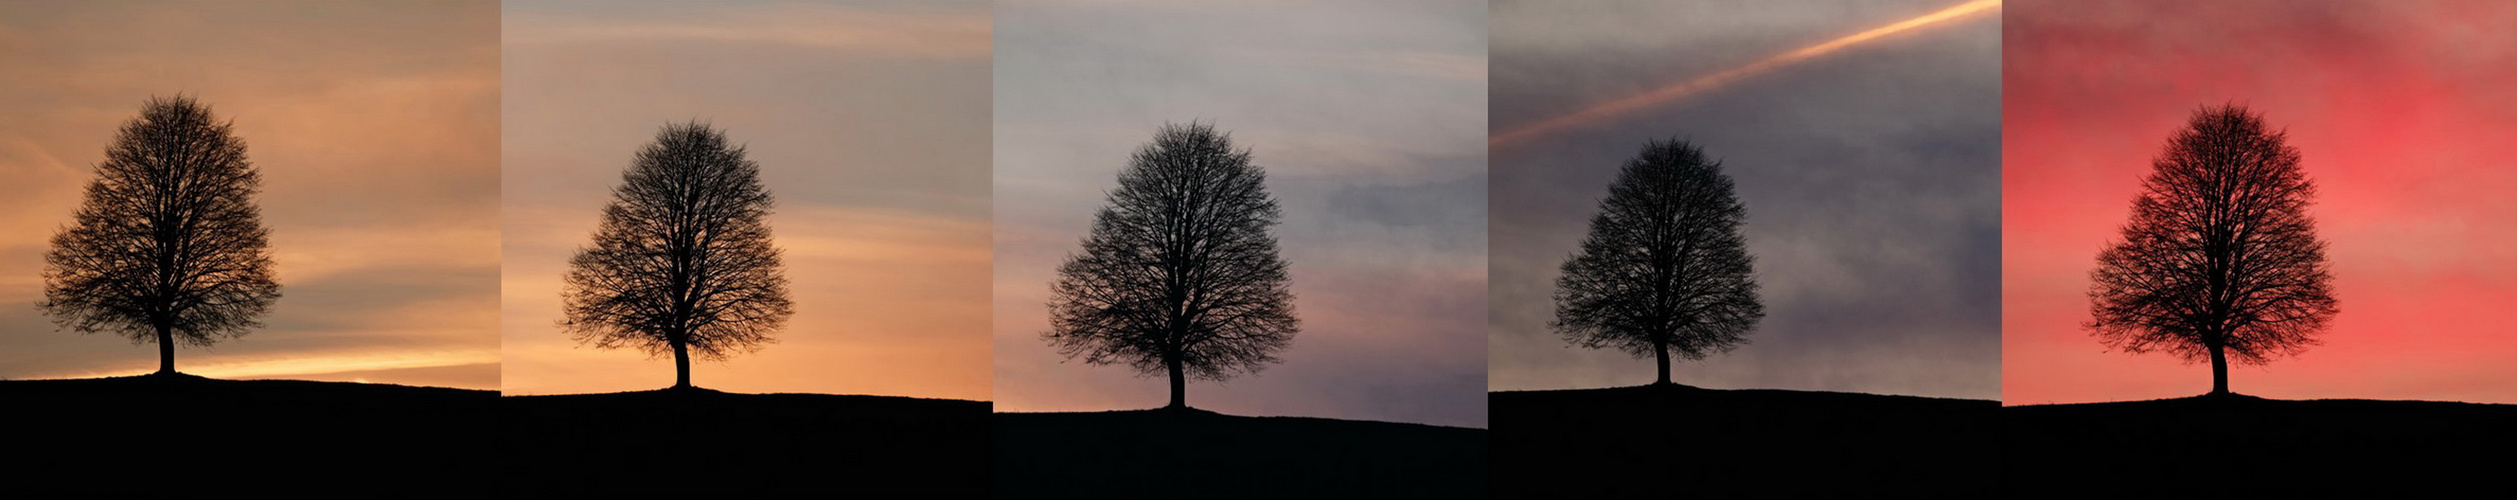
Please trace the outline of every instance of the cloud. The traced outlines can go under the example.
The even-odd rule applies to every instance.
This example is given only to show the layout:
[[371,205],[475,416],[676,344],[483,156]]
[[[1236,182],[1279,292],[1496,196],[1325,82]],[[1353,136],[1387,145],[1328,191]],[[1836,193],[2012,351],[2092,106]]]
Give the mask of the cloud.
[[509,14],[531,28],[508,31],[503,42],[512,45],[557,44],[596,46],[627,43],[693,43],[786,45],[802,49],[836,51],[867,56],[952,59],[985,59],[991,54],[990,23],[984,3],[968,2],[830,4],[826,3],[766,3],[737,8],[709,5],[640,4],[631,8],[581,9],[550,2],[517,2]]

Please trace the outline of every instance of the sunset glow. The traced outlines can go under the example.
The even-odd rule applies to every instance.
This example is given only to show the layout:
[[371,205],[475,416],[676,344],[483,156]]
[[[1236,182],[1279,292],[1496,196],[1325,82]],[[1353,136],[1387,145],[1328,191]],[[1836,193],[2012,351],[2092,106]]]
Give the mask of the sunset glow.
[[508,2],[504,22],[504,132],[503,390],[509,395],[617,392],[664,388],[675,381],[672,357],[651,358],[636,348],[605,350],[579,344],[560,329],[562,277],[574,252],[587,244],[632,155],[665,123],[696,119],[720,128],[756,162],[775,205],[767,219],[773,246],[781,250],[793,315],[770,343],[722,362],[693,361],[692,384],[729,392],[859,394],[989,400],[989,123],[990,13],[986,3],[665,3]]
[[57,328],[32,305],[43,297],[41,270],[50,236],[70,218],[118,126],[152,96],[190,95],[233,124],[264,180],[257,198],[282,296],[251,334],[207,348],[179,346],[175,361],[181,372],[223,378],[283,378],[495,389],[499,383],[498,283],[499,8],[497,2],[307,3],[281,2],[147,3],[0,3],[0,116],[0,205],[0,379],[62,378],[138,374],[156,366],[155,348],[108,334],[83,335]]

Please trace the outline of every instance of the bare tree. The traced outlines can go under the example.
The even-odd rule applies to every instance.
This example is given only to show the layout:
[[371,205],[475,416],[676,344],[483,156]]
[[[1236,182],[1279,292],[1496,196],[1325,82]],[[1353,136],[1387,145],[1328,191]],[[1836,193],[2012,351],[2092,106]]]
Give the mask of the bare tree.
[[745,148],[729,144],[722,131],[694,122],[666,125],[651,143],[637,154],[605,210],[591,247],[579,249],[565,278],[563,329],[579,342],[601,348],[636,347],[655,357],[670,353],[676,361],[676,389],[690,389],[690,359],[721,360],[775,341],[771,336],[792,315],[779,250],[773,247],[766,220],[773,200],[760,181],[758,164],[746,158]]
[[2300,152],[2286,144],[2285,133],[2267,129],[2260,115],[2234,105],[2197,109],[2187,126],[2167,141],[2132,208],[2131,220],[2121,228],[2122,238],[2100,252],[2089,293],[2093,319],[2086,325],[2107,346],[2133,353],[2165,351],[2191,362],[2206,358],[2213,364],[2213,394],[2227,394],[2227,366],[2233,356],[2238,363],[2262,364],[2278,356],[2296,354],[2312,344],[2337,310],[2322,243],[2306,210],[2316,189],[2300,168]]
[[1732,180],[1696,146],[1679,140],[1653,141],[1622,167],[1578,251],[1563,264],[1556,294],[1556,317],[1550,326],[1576,345],[1588,348],[1614,348],[1636,356],[1655,355],[1658,365],[1657,386],[1670,384],[1671,351],[1691,361],[1734,348],[1764,315],[1753,276],[1753,258],[1746,252],[1739,228],[1745,217],[1744,207],[1736,197]]
[[207,106],[179,95],[147,100],[139,117],[122,125],[70,225],[57,232],[46,256],[45,299],[39,306],[59,324],[81,333],[116,332],[138,343],[153,341],[159,346],[160,374],[174,374],[174,343],[207,346],[247,334],[280,295],[254,196],[259,191],[260,174],[248,159],[244,142],[233,134],[231,122],[217,121]]
[[1170,408],[1185,408],[1186,379],[1223,380],[1237,373],[1254,373],[1271,363],[1297,332],[1286,265],[1269,230],[1280,218],[1278,204],[1265,192],[1264,174],[1247,149],[1235,150],[1229,138],[1206,124],[1166,125],[1132,157],[1082,243],[1083,253],[1069,256],[1052,287],[1052,329],[1042,335],[1070,359],[1080,357],[1089,365],[1125,363],[1144,375],[1167,374],[1170,380]]

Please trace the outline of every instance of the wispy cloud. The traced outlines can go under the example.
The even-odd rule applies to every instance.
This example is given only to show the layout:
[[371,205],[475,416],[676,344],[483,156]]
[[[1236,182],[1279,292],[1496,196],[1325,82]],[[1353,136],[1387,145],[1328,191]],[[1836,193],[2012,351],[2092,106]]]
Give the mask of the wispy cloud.
[[510,14],[529,28],[506,31],[504,43],[512,45],[551,44],[597,45],[658,42],[784,45],[821,50],[835,50],[871,56],[960,59],[988,57],[991,52],[990,33],[992,25],[983,5],[966,2],[929,5],[936,8],[864,8],[847,3],[765,3],[734,8],[710,4],[587,12],[582,10],[522,8]]

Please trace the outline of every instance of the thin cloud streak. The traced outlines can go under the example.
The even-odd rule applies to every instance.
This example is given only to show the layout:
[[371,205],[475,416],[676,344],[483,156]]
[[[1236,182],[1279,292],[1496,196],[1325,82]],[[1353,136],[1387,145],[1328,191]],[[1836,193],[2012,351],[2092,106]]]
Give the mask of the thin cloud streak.
[[1572,113],[1534,123],[1494,135],[1490,140],[1491,147],[1504,147],[1529,138],[1638,111],[1742,80],[1865,42],[1906,31],[1962,19],[1973,14],[1989,12],[1999,8],[2002,0],[1974,0],[1944,9],[1772,56],[1746,65],[1686,80],[1636,95],[1607,102]]
[[875,56],[953,59],[988,58],[991,20],[951,10],[903,10],[845,9],[805,4],[766,4],[750,8],[701,11],[666,19],[592,15],[538,17],[530,30],[509,31],[502,43],[513,45],[558,44],[602,45],[629,42],[699,42],[762,45],[790,45],[802,48],[845,51]]

